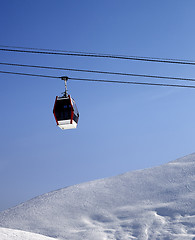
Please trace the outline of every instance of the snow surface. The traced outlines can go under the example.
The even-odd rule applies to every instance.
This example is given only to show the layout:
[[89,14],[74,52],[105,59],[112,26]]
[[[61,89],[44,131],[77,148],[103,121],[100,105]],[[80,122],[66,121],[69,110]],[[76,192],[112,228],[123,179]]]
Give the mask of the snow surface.
[[[15,207],[7,210],[0,213],[0,227],[21,230],[39,234],[57,239],[70,240],[125,240],[129,239],[148,240],[167,240],[171,239],[182,240],[195,240],[195,154],[193,154],[158,167],[130,172],[111,178],[98,180],[73,186],[42,195]],[[15,239],[8,235],[3,240]],[[0,234],[0,239],[5,235],[1,229]],[[31,239],[36,239],[34,234]],[[38,239],[42,240],[42,236]]]
[[19,230],[10,229],[4,228],[0,228],[0,234],[1,240],[9,240],[7,239],[14,240],[54,240],[56,239],[52,238],[40,235],[40,234],[31,233]]

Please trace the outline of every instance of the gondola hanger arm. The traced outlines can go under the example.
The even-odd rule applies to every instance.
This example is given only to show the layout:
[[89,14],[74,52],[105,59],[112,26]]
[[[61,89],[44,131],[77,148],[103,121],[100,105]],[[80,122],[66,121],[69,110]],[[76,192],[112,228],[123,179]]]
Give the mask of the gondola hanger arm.
[[65,82],[65,89],[64,96],[67,97],[68,97],[68,93],[67,86],[68,77],[66,76],[62,76],[61,79],[62,80]]

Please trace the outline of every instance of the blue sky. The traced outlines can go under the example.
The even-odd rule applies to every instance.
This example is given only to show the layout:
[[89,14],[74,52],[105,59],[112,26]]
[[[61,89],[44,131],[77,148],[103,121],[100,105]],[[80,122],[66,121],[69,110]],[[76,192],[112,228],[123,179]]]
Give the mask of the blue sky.
[[[194,142],[195,130],[194,126],[195,118],[194,108],[195,90],[170,88],[77,82],[69,81],[68,86],[69,92],[76,101],[80,112],[79,129],[63,131],[57,128],[52,112],[55,96],[61,94],[64,90],[64,83],[60,80],[0,74],[0,106],[1,110],[0,125],[0,210],[8,208],[41,194],[71,185],[96,179],[112,176],[136,169],[140,169],[159,165],[191,153],[195,151]],[[167,58],[194,59],[195,26],[194,1],[167,1],[122,0],[76,1],[57,0],[28,1],[24,0],[16,1],[1,1],[0,14],[1,36],[0,44],[5,45],[66,50]],[[137,62],[123,60],[99,59],[76,57],[38,55],[0,52],[1,62],[6,62],[109,71],[117,71],[142,74],[165,75],[194,78],[195,68],[190,66]],[[72,77],[91,77],[100,79],[145,81],[139,78],[126,78],[60,71],[42,70],[0,66],[0,70],[4,70],[60,76],[65,75]],[[150,81],[161,81],[148,79]]]

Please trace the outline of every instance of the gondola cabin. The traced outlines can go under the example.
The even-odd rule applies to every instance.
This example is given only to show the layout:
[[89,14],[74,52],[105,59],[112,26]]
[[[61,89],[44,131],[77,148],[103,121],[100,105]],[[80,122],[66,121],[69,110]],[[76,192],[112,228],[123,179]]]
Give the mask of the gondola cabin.
[[70,95],[66,96],[58,97],[57,95],[55,102],[53,110],[53,113],[57,124],[60,128],[64,130],[67,129],[73,129],[77,127],[79,117],[79,113],[77,109],[76,104],[73,98],[72,99]]

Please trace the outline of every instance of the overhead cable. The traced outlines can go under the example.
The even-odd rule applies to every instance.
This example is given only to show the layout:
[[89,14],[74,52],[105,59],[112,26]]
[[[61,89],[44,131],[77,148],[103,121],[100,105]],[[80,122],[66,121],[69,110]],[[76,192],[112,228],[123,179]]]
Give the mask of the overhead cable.
[[127,57],[144,58],[150,59],[163,60],[173,61],[186,62],[191,62],[195,63],[195,61],[184,59],[167,58],[150,57],[143,56],[145,57],[137,56],[120,55],[112,54],[105,53],[107,54],[99,53],[90,52],[78,51],[72,51],[55,49],[41,48],[25,47],[18,46],[14,46],[0,45],[0,48],[11,48],[31,50],[49,51],[56,52],[73,53],[87,54],[91,54],[105,56],[110,56],[123,57]]
[[195,65],[195,61],[185,60],[176,59],[156,58],[148,57],[130,56],[121,55],[105,54],[96,53],[78,52],[71,51],[57,50],[52,50],[42,49],[32,48],[16,47],[14,47],[19,49],[13,49],[12,47],[8,48],[8,46],[4,46],[4,49],[0,44],[0,51],[14,52],[23,53],[43,54],[52,55],[71,56],[87,57],[100,58],[122,59],[125,60],[141,61],[150,62],[165,63],[174,64],[191,65]]
[[[191,88],[195,89],[195,86],[191,85],[186,85],[170,84],[158,83],[140,82],[125,81],[115,80],[96,79],[82,78],[73,78],[69,77],[68,79],[78,81],[96,82],[107,83],[127,84],[138,85],[158,86],[165,87],[172,87],[187,88]],[[16,72],[0,71],[0,73],[9,74],[13,74],[27,76],[40,77],[49,78],[58,79],[62,79],[62,77],[56,76],[46,75],[34,74],[26,73]]]
[[0,73],[11,74],[18,75],[29,76],[38,77],[51,78],[60,79],[61,77],[47,75],[37,74],[25,73],[17,72],[3,71],[0,70]]
[[22,64],[14,63],[0,62],[0,65],[14,66],[21,67],[38,68],[42,69],[59,70],[71,71],[80,72],[93,73],[100,74],[117,75],[124,76],[139,77],[148,78],[165,79],[175,80],[184,81],[195,81],[195,79],[191,78],[174,77],[168,76],[151,75],[143,74],[128,73],[118,72],[103,71],[95,70],[78,69],[72,68],[66,68],[60,67],[46,66],[34,65]]

